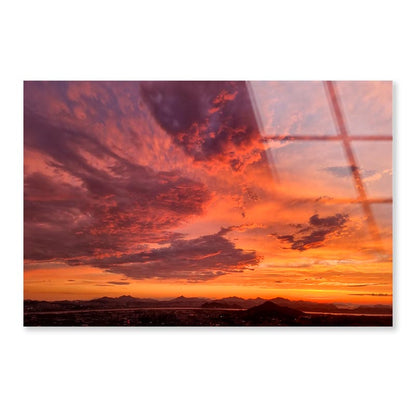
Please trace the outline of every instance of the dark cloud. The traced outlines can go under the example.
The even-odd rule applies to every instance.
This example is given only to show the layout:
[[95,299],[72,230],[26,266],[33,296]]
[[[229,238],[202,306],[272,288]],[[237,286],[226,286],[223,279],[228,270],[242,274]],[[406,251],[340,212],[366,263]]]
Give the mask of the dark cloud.
[[227,163],[235,170],[239,170],[246,165],[259,159],[262,148],[258,129],[245,82],[225,82],[221,81],[199,82],[145,82],[141,83],[142,92],[147,104],[158,123],[174,138],[175,143],[196,161],[214,161]]
[[129,282],[121,281],[108,281],[107,284],[114,285],[127,285],[131,284]]
[[279,236],[278,234],[277,238],[280,240],[285,241],[283,242],[293,243],[295,238],[294,235],[281,235]]
[[368,296],[383,297],[387,297],[392,296],[392,294],[384,293],[351,293],[348,295],[353,296]]
[[351,176],[351,167],[349,166],[334,166],[332,167],[327,167],[323,169],[325,171],[337,177],[347,177]]
[[334,166],[330,167],[327,167],[322,170],[326,171],[334,176],[342,178],[345,177],[350,177],[352,173],[353,170],[358,170],[361,176],[364,178],[374,175],[377,172],[374,170],[368,170],[360,169],[355,166]]
[[317,214],[310,217],[308,224],[303,226],[301,230],[293,234],[284,235],[280,235],[276,233],[271,234],[277,239],[290,244],[290,248],[294,250],[304,251],[305,250],[322,246],[326,240],[327,240],[332,236],[338,234],[343,230],[345,225],[348,220],[348,215],[336,213],[336,215],[320,218]]
[[316,227],[322,227],[328,229],[336,229],[342,227],[345,223],[347,221],[348,217],[347,215],[343,215],[338,213],[337,215],[321,218],[320,219],[318,214],[317,214],[310,217],[309,222],[310,225]]
[[[166,279],[184,279],[194,281],[208,280],[229,273],[241,272],[257,265],[261,259],[254,250],[244,250],[236,247],[234,243],[224,237],[227,231],[223,228],[220,232],[188,240],[182,239],[176,239],[167,247],[143,251],[133,254],[91,259],[87,260],[88,264],[105,269],[110,272],[122,274],[135,279],[157,278]],[[84,264],[85,260],[81,259],[71,264]]]
[[112,251],[119,251],[134,243],[138,245],[151,242],[165,242],[180,236],[167,230],[172,227],[177,226],[190,216],[201,214],[205,203],[211,198],[206,186],[170,173],[156,173],[148,169],[142,171],[142,175],[137,176],[129,172],[122,179],[107,175],[105,179],[96,179],[99,190],[94,192],[68,185],[64,186],[48,177],[37,173],[35,178],[29,176],[25,184],[25,258],[30,259],[44,260],[57,259],[69,259],[81,256],[92,256],[107,250]]

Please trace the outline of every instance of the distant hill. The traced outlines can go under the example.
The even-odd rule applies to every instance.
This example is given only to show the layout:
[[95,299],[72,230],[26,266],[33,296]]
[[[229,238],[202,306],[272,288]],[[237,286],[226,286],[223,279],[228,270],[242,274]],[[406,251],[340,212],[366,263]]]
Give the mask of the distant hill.
[[255,298],[244,299],[240,297],[228,297],[224,298],[218,299],[215,301],[222,302],[231,303],[237,305],[238,305],[242,308],[246,309],[259,305],[263,303],[268,300],[259,297]]
[[189,297],[189,298],[182,296],[170,300],[162,301],[158,301],[158,306],[163,307],[201,307],[202,304],[210,300],[209,298]]
[[201,308],[206,308],[225,309],[243,309],[243,307],[238,304],[221,301],[210,301],[212,302],[207,302],[201,305]]
[[[350,312],[368,314],[392,314],[392,307],[387,305],[369,305],[367,306],[360,306],[354,309],[349,309]],[[348,309],[345,310],[346,311],[348,311]],[[340,310],[343,312],[344,310]]]
[[305,314],[302,311],[288,307],[284,306],[280,306],[275,303],[271,301],[266,301],[260,305],[252,307],[246,311],[248,317],[252,318],[254,317],[258,318],[263,317],[275,317],[281,319],[291,319],[299,317]]
[[[280,307],[280,312],[293,310],[305,312],[341,313],[380,314],[392,314],[392,307],[388,305],[365,305],[353,307],[344,307],[329,303],[322,303],[307,301],[292,301],[288,299],[277,297],[269,300],[258,297],[249,299],[244,299],[240,297],[228,297],[220,299],[211,299],[203,297],[188,297],[180,296],[172,299],[166,300],[147,298],[137,298],[127,295],[114,298],[107,296],[90,300],[58,301],[46,301],[24,300],[24,312],[68,311],[100,309],[135,308],[203,308],[234,309],[246,309],[253,312],[259,311],[263,308],[265,313],[268,307],[277,312],[276,306]],[[262,307],[258,309],[254,308]]]

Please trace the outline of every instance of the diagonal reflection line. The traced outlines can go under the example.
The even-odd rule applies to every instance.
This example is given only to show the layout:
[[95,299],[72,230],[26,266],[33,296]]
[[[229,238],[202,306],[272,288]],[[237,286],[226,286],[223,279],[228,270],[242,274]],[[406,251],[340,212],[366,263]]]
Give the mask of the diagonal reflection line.
[[363,209],[366,216],[369,229],[374,241],[381,246],[381,241],[378,229],[373,213],[371,205],[368,200],[367,194],[358,168],[355,156],[353,152],[343,116],[333,81],[325,81],[324,84],[326,88],[330,101],[332,112],[340,137],[342,140],[345,151],[353,177],[355,186],[362,204]]
[[[251,107],[256,121],[258,133],[264,143],[271,140],[264,135],[265,131],[261,115],[258,103],[257,104],[256,96],[250,81],[245,82],[246,87],[250,100]],[[266,146],[265,150],[266,156],[268,160],[268,165],[270,169],[272,175],[276,183],[280,182],[276,161],[277,155],[270,150]]]

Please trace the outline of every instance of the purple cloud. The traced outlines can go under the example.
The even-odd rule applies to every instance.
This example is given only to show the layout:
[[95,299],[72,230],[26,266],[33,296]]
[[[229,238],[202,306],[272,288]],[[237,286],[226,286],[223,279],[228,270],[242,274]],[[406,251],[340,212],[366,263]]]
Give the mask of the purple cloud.
[[[91,259],[85,261],[91,266],[103,268],[110,272],[121,274],[137,279],[157,278],[166,279],[184,279],[194,281],[201,281],[211,279],[226,274],[240,272],[251,268],[259,263],[261,259],[254,250],[245,250],[238,248],[224,236],[229,231],[223,229],[218,233],[187,240],[180,238],[173,240],[168,247],[165,247],[142,251],[132,254]],[[71,261],[70,264],[77,265],[86,263],[83,259]]]
[[238,171],[246,165],[260,159],[260,154],[263,150],[257,125],[245,82],[206,81],[188,82],[179,81],[177,82],[145,82],[141,83],[142,92],[147,104],[158,123],[174,138],[175,143],[196,161],[201,161],[215,163],[225,163],[231,166],[233,170]]
[[343,230],[348,219],[348,215],[336,213],[335,215],[321,218],[317,214],[310,217],[308,224],[304,226],[301,230],[293,234],[281,235],[275,233],[271,234],[278,239],[289,244],[292,250],[304,251],[308,249],[322,246],[330,237],[330,236],[338,234]]

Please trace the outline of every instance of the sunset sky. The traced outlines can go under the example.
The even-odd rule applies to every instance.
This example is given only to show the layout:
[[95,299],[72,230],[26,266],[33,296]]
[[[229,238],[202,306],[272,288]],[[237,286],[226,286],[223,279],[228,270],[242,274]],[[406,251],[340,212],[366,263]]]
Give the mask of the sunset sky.
[[[139,297],[168,298],[182,295],[218,298],[231,296],[272,298],[278,296],[292,299],[363,304],[390,304],[392,300],[392,146],[391,139],[392,102],[390,82],[333,82],[349,141],[340,131],[327,83],[317,82],[30,82],[24,86],[25,251],[24,298],[41,300],[90,299],[95,297],[129,295]],[[360,197],[353,172],[361,178],[366,201]],[[345,146],[350,146],[357,165],[352,167]]]

